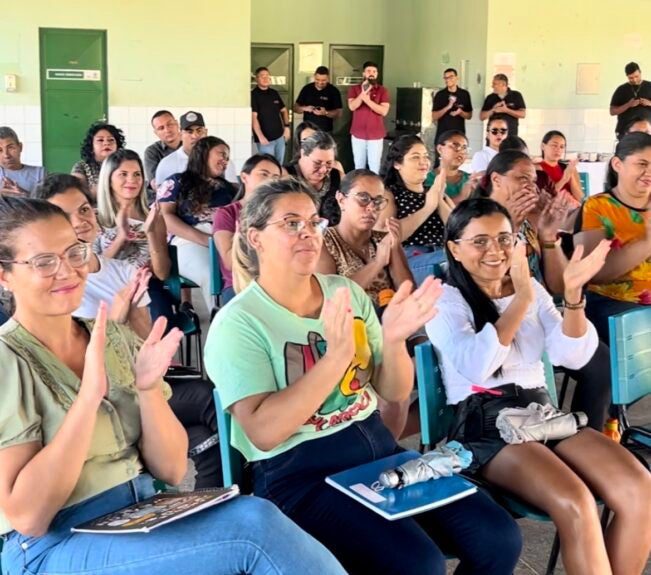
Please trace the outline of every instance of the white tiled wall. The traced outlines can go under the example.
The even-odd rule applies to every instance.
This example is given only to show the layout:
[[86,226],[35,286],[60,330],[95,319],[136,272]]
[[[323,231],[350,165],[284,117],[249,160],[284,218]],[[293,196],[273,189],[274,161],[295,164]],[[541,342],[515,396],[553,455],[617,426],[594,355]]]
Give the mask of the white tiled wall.
[[[615,118],[610,116],[607,109],[527,109],[527,118],[520,121],[519,135],[526,141],[532,154],[537,154],[543,135],[553,129],[562,131],[567,139],[567,151],[584,152],[613,152],[615,143],[614,132]],[[231,147],[231,155],[238,170],[252,152],[251,135],[251,108],[214,108],[200,107],[195,110],[203,114],[210,134],[224,139]],[[0,106],[0,125],[9,125],[16,131],[24,144],[23,162],[40,166],[42,162],[40,106]],[[128,147],[142,154],[145,148],[155,139],[150,124],[151,115],[164,106],[138,107],[122,107],[110,106],[109,111],[109,121],[124,130]],[[467,132],[473,152],[482,149],[484,129],[477,116],[466,124]],[[167,108],[178,118],[189,109],[186,108]]]
[[[215,108],[199,107],[194,109],[203,115],[210,135],[215,135],[225,140],[231,146],[231,156],[238,170],[246,159],[251,156],[251,108]],[[168,109],[178,118],[190,108],[148,107],[120,107],[110,106],[109,111],[109,122],[123,130],[126,138],[127,147],[142,155],[146,147],[155,140],[150,123],[151,116],[160,109]],[[42,165],[41,115],[39,106],[0,106],[0,126],[7,125],[15,130],[24,145],[23,162],[27,164]]]

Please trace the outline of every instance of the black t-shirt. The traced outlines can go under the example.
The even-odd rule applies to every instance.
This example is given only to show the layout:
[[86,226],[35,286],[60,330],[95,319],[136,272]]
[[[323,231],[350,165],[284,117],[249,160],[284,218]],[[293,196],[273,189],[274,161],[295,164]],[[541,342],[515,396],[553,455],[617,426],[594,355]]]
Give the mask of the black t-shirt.
[[452,92],[445,88],[437,92],[434,97],[432,111],[438,111],[444,108],[448,105],[450,97],[456,97],[456,101],[451,110],[445,113],[437,122],[436,141],[440,135],[449,130],[459,130],[465,133],[465,119],[461,116],[451,116],[450,112],[454,111],[460,108],[465,112],[473,112],[470,94],[467,90],[457,87],[456,91]]
[[[492,93],[487,96],[482,107],[482,111],[489,111],[499,102],[503,100],[509,109],[516,110],[525,109],[526,107],[524,100],[520,92],[508,89],[504,98],[500,98],[497,94]],[[504,114],[508,125],[509,135],[518,135],[518,129],[519,119],[507,114]]]
[[[633,86],[629,83],[621,84],[615,91],[611,99],[610,106],[620,106],[627,103],[629,100],[641,98],[651,99],[651,82],[644,79],[639,86]],[[616,128],[616,133],[620,134],[626,124],[635,116],[639,115],[648,118],[651,122],[651,108],[640,105],[629,109],[619,115]]]
[[[323,90],[318,90],[313,82],[304,86],[299,93],[296,103],[301,106],[311,106],[324,108],[328,111],[330,111],[342,108],[342,101],[340,91],[329,82]],[[320,116],[305,111],[303,120],[312,122],[322,130],[327,132],[331,132],[333,128],[333,119],[325,116]]]
[[[276,140],[282,136],[284,131],[284,124],[280,112],[285,106],[281,97],[277,91],[271,88],[263,90],[256,86],[251,93],[251,103],[252,111],[256,113],[260,124],[261,130],[265,137],[270,141]],[[254,131],[254,137],[255,143],[259,141]]]

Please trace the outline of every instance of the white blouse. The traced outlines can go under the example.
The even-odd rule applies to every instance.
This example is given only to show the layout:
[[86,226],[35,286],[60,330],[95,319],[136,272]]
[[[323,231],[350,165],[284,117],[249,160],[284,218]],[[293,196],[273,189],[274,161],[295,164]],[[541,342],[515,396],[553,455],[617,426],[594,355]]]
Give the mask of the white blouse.
[[472,159],[471,166],[472,173],[486,171],[487,168],[491,160],[497,155],[497,151],[488,146],[484,146],[482,150],[479,151],[474,154]]
[[[480,332],[475,332],[472,311],[457,288],[447,285],[443,285],[443,292],[436,305],[439,313],[426,324],[426,332],[436,350],[441,367],[448,403],[454,405],[472,394],[472,385],[492,388],[508,383],[515,383],[524,388],[544,387],[546,383],[542,355],[546,351],[552,364],[572,369],[580,369],[590,360],[598,346],[598,337],[594,326],[588,321],[586,333],[578,339],[565,335],[562,330],[562,316],[556,308],[551,297],[542,285],[533,279],[535,299],[523,319],[512,343],[507,346],[501,345],[494,325],[487,323]],[[510,296],[493,300],[501,315],[515,296]],[[500,366],[503,372],[498,376],[493,375]]]

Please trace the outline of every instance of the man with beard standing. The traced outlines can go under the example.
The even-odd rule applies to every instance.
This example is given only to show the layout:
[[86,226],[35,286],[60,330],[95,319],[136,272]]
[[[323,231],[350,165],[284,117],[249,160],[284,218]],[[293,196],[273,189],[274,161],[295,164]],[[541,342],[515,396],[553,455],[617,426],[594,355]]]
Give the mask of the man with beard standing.
[[355,169],[366,169],[367,163],[370,170],[379,173],[383,147],[383,141],[386,134],[384,123],[384,117],[388,114],[390,106],[389,99],[389,94],[385,87],[378,83],[378,66],[374,62],[368,61],[363,64],[363,80],[362,84],[351,87],[348,92],[348,106],[352,113],[351,138]]

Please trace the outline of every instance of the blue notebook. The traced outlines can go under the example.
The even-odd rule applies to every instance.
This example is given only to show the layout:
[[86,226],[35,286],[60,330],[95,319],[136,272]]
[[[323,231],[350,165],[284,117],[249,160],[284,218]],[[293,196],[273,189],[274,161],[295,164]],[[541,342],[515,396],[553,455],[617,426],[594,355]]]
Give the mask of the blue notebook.
[[368,463],[327,477],[327,483],[389,520],[396,520],[442,506],[477,492],[476,486],[460,476],[445,477],[416,484],[400,489],[385,488],[378,492],[370,487],[377,482],[380,474],[384,471],[394,468],[409,460],[418,458],[421,454],[416,451],[407,451]]

